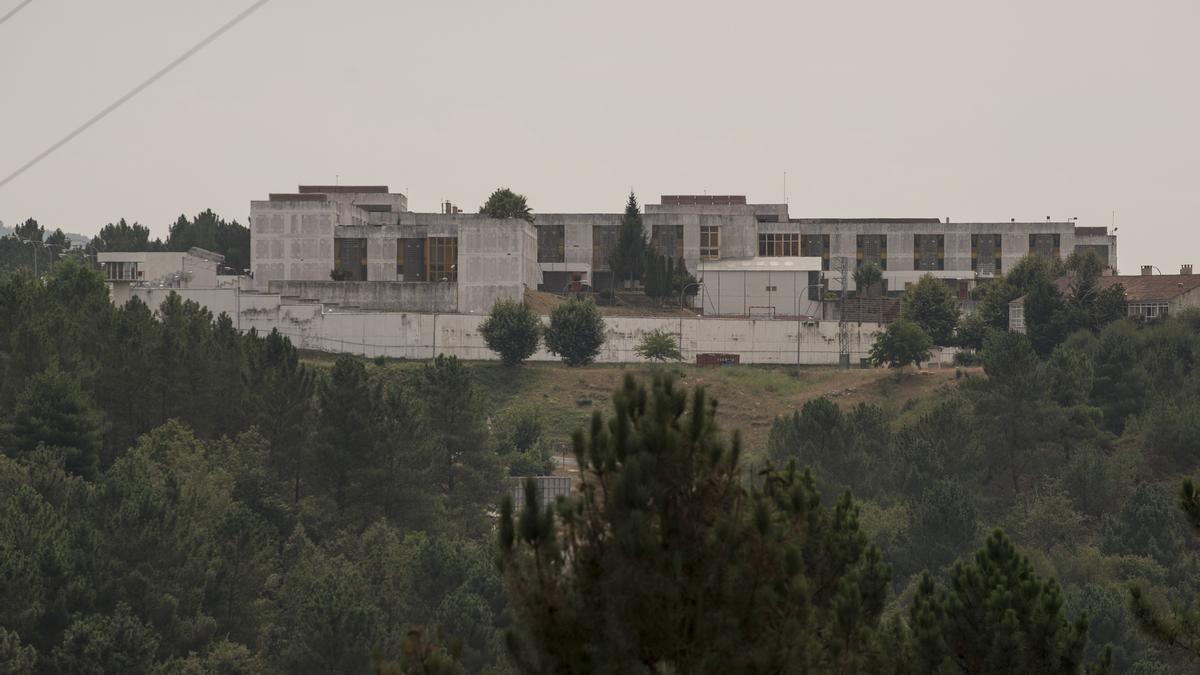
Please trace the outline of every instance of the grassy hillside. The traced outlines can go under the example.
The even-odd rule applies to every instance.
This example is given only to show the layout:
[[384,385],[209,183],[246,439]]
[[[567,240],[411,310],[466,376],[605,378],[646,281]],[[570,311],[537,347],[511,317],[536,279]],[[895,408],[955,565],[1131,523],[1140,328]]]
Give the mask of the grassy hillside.
[[[724,430],[740,429],[745,447],[753,457],[765,448],[772,419],[792,412],[814,397],[827,396],[847,410],[862,401],[875,404],[894,414],[909,408],[937,389],[955,383],[954,369],[927,370],[899,375],[884,369],[844,370],[835,367],[807,366],[798,370],[794,367],[767,366],[701,367],[690,365],[656,366],[634,364],[600,365],[572,368],[553,363],[528,363],[516,368],[507,368],[496,362],[471,363],[486,414],[493,418],[518,409],[535,409],[542,420],[550,443],[569,447],[571,432],[586,425],[594,410],[610,411],[612,393],[619,388],[626,374],[648,379],[658,372],[672,372],[685,387],[703,386],[718,402],[718,422]],[[402,372],[424,366],[421,361],[389,361],[383,369]],[[314,364],[332,364],[333,356],[310,352],[305,359]]]

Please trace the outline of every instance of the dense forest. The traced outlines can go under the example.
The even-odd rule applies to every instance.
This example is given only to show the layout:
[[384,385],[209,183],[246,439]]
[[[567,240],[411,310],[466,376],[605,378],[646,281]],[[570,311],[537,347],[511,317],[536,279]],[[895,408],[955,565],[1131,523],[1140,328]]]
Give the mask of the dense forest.
[[86,246],[72,248],[67,236],[60,228],[50,232],[36,220],[31,218],[17,225],[11,235],[0,237],[0,270],[33,269],[36,261],[39,267],[46,269],[61,257],[93,258],[97,252],[186,251],[195,246],[224,255],[226,267],[238,273],[248,270],[250,263],[250,230],[236,221],[226,221],[209,208],[190,219],[181,214],[170,226],[167,239],[151,238],[149,228],[135,222],[131,224],[123,220],[103,226]]
[[161,307],[112,306],[98,273],[68,258],[43,275],[0,274],[0,671],[21,673],[516,672],[1063,672],[1174,673],[1196,671],[1198,642],[1185,605],[1200,592],[1200,540],[1180,506],[1183,480],[1198,473],[1200,315],[1185,314],[1147,325],[1096,312],[1083,293],[1045,288],[1046,269],[996,287],[1001,296],[1039,287],[1049,331],[1033,321],[1033,338],[979,326],[978,368],[965,368],[956,385],[895,411],[863,404],[848,411],[821,397],[774,423],[767,448],[741,448],[735,430],[721,430],[718,403],[673,386],[666,365],[653,383],[626,382],[610,415],[600,414],[575,437],[575,458],[587,470],[576,501],[541,506],[530,491],[521,510],[505,498],[510,475],[544,474],[547,460],[535,418],[483,410],[472,366],[447,357],[404,370],[345,356],[328,365],[307,365],[285,337],[238,333],[231,320],[172,295]]

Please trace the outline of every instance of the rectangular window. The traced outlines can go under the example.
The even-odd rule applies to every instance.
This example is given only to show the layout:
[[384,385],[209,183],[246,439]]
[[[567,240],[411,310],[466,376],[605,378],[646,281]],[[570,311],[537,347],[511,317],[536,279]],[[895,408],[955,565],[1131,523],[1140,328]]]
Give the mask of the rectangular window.
[[1025,328],[1023,306],[1017,305],[1011,305],[1009,315],[1009,329],[1014,332],[1025,333]]
[[1105,267],[1109,267],[1109,247],[1105,245],[1097,245],[1077,244],[1074,252],[1082,254],[1090,251],[1095,253]]
[[800,252],[799,233],[759,233],[758,238],[759,257],[792,257],[799,256]]
[[334,238],[334,264],[335,270],[339,270],[345,275],[343,280],[350,281],[367,281],[367,240],[363,238]]
[[1146,320],[1150,320],[1165,317],[1168,313],[1168,307],[1167,303],[1137,303],[1128,305],[1128,316],[1139,317]]
[[405,267],[405,243],[403,239],[398,239],[396,242],[397,247],[396,266],[396,270],[397,280],[404,281]]
[[1060,234],[1029,234],[1029,253],[1035,255],[1048,259],[1056,259],[1060,257]]
[[829,271],[830,267],[830,235],[826,234],[805,234],[801,236],[801,256],[810,257],[820,257],[822,261],[821,265],[823,270]]
[[944,235],[939,234],[931,235],[915,234],[913,251],[914,261],[914,270],[925,271],[944,270]]
[[682,225],[656,225],[652,227],[651,243],[661,254],[670,256],[676,261],[684,256],[684,237]]
[[398,250],[398,259],[403,260],[403,267],[398,276],[403,276],[400,280],[410,282],[426,281],[426,242],[425,238],[407,238],[398,240],[398,249],[402,249],[402,252]]
[[611,225],[593,226],[592,236],[593,240],[592,271],[610,271],[609,258],[612,252],[616,247],[619,231],[619,226]]
[[972,269],[981,275],[988,276],[1000,275],[1002,268],[1002,236],[998,234],[976,234],[971,236],[972,244],[971,253]]
[[856,236],[857,262],[859,267],[869,264],[875,264],[882,270],[887,270],[887,234],[864,234]]
[[428,276],[430,281],[436,281],[457,282],[458,275],[457,262],[458,245],[456,237],[428,237],[426,248]]
[[112,281],[133,281],[141,278],[141,274],[138,269],[138,262],[105,262],[104,265],[106,279]]
[[565,238],[564,225],[536,225],[538,239],[537,258],[539,263],[560,263],[565,262]]
[[700,226],[700,260],[720,260],[719,232],[719,226]]

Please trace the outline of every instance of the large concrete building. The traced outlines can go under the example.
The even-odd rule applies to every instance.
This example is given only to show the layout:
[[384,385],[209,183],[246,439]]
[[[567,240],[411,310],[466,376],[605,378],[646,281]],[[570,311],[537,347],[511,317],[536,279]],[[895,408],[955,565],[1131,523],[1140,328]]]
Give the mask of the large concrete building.
[[[615,285],[607,260],[616,244],[621,218],[619,213],[536,213],[534,224],[461,213],[419,214],[407,211],[407,198],[382,186],[301,186],[296,193],[279,193],[251,203],[252,267],[257,290],[363,308],[437,312],[483,313],[499,298],[519,298],[526,288],[559,291],[578,281],[603,289]],[[850,270],[870,262],[882,267],[885,291],[895,295],[926,273],[941,278],[964,299],[976,283],[1004,273],[1029,253],[1062,258],[1077,250],[1093,250],[1114,270],[1117,264],[1116,239],[1106,228],[1076,227],[1073,222],[953,222],[930,218],[793,219],[786,204],[754,204],[737,195],[675,195],[644,206],[643,223],[659,252],[681,259],[703,284],[698,303],[707,315],[811,315],[813,302],[824,291],[841,291],[841,274],[832,274],[841,258]]]
[[271,194],[268,200],[251,202],[251,265],[256,290],[367,309],[472,313],[486,312],[498,299],[521,299],[526,288],[537,288],[542,276],[536,261],[536,231],[529,222],[511,219],[501,220],[466,214],[418,214],[407,211],[407,197],[389,192],[386,186],[300,186],[297,193]]

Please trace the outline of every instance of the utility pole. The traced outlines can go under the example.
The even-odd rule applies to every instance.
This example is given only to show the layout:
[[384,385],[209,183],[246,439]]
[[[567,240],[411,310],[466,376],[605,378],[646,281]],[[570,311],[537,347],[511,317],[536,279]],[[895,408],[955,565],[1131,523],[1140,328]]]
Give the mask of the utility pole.
[[839,366],[847,370],[850,366],[850,356],[848,328],[846,318],[846,306],[849,265],[849,257],[838,257],[831,260],[833,270],[839,272],[841,285],[839,300],[838,342],[839,346]]

